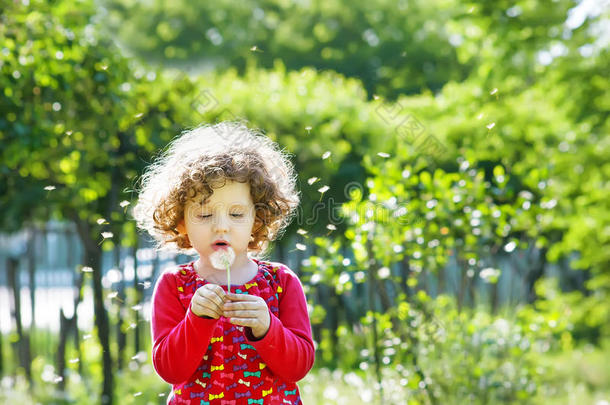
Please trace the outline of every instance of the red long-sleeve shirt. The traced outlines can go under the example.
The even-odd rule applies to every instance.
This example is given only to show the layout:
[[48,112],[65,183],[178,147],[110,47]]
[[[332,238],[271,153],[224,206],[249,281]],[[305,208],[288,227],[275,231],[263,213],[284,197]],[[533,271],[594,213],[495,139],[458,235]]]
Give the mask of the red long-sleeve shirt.
[[190,301],[195,291],[207,282],[199,278],[193,266],[193,262],[179,266],[176,270],[164,273],[155,285],[151,323],[153,343],[152,356],[155,369],[161,378],[174,386],[167,403],[239,405],[244,404],[302,404],[296,382],[304,377],[311,368],[314,361],[314,348],[304,292],[297,276],[285,264],[254,260],[258,265],[258,273],[251,281],[239,286],[232,286],[232,292],[257,295],[265,299],[269,308],[271,322],[267,333],[261,340],[256,340],[249,329],[233,325],[224,317],[217,319],[208,319],[196,316],[190,309]]

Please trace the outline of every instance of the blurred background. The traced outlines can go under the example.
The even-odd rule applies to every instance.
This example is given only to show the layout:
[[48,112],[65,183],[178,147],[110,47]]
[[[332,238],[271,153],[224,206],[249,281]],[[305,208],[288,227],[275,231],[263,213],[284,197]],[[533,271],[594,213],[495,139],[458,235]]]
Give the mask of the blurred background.
[[200,2],[143,0],[0,1],[0,403],[81,404],[164,404],[170,387],[155,374],[150,360],[150,299],[156,278],[166,269],[192,258],[155,252],[148,236],[137,231],[129,212],[137,197],[138,178],[157,152],[184,129],[225,120],[245,120],[291,151],[303,200],[297,216],[268,256],[297,271],[306,289],[317,352],[314,370],[300,383],[304,404],[610,404],[610,50],[610,2],[606,0],[485,0],[474,2],[459,0],[261,0]]

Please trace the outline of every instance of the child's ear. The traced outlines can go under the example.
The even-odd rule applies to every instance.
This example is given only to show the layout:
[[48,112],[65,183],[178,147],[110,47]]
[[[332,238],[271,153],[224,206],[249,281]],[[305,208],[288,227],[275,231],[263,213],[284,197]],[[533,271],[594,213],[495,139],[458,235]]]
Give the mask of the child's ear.
[[177,224],[176,229],[180,234],[185,234],[187,233],[185,225],[184,219],[183,219]]

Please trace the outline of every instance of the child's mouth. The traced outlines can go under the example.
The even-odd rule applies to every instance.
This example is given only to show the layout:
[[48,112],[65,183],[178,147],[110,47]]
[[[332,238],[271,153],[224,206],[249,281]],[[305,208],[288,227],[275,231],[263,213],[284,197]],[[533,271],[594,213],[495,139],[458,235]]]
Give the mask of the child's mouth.
[[215,242],[212,246],[213,249],[216,250],[223,249],[227,249],[230,245],[226,242]]

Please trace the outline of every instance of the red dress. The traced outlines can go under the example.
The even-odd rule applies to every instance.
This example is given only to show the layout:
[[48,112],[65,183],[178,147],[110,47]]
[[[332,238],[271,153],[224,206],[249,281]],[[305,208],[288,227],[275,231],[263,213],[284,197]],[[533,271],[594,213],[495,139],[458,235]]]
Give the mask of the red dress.
[[164,273],[155,286],[151,324],[153,341],[152,357],[155,369],[161,378],[174,386],[167,404],[227,405],[256,404],[302,404],[296,382],[304,377],[311,368],[314,361],[314,348],[304,292],[297,276],[286,265],[253,259],[258,265],[258,271],[255,277],[246,284],[231,287],[231,292],[261,296],[268,304],[271,322],[267,333],[261,340],[256,340],[249,329],[232,324],[224,317],[217,319],[207,319],[196,316],[190,309],[191,298],[196,290],[207,282],[198,276],[193,266],[193,262],[179,266],[176,270]]

